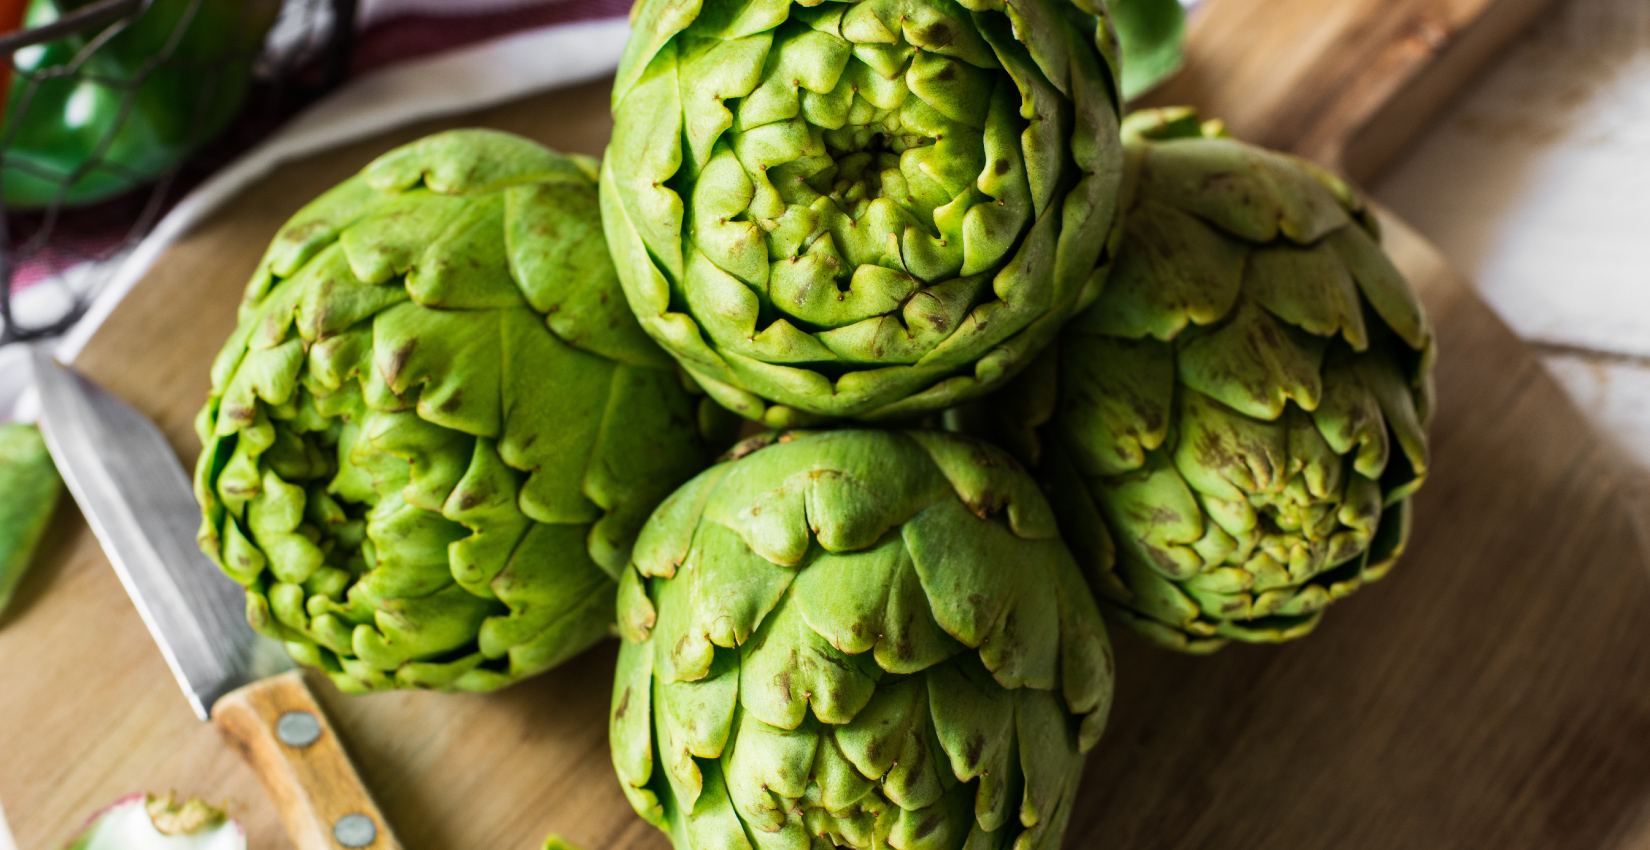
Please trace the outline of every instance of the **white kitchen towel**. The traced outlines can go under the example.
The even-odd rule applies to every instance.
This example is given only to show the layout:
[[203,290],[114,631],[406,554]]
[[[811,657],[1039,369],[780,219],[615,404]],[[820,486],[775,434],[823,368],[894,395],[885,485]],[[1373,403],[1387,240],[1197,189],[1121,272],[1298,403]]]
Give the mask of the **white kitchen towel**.
[[545,0],[360,0],[358,11],[358,25],[363,28],[397,16],[412,14],[428,15],[441,17],[497,13],[543,4]]

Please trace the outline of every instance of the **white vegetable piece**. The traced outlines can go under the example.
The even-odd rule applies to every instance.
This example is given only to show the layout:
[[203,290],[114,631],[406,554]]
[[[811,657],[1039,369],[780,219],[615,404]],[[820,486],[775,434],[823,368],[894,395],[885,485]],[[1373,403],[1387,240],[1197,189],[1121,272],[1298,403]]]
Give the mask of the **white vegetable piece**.
[[95,816],[84,831],[66,850],[247,850],[243,827],[220,810],[192,798],[180,806],[171,795],[164,798],[146,794],[133,794],[117,801]]

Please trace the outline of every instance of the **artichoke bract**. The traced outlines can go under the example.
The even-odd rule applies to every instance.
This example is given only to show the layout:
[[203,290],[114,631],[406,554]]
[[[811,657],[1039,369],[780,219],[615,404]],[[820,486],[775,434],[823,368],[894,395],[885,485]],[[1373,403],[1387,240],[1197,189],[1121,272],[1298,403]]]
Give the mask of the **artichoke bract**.
[[2,617],[45,534],[63,488],[62,482],[42,436],[35,426],[16,423],[0,424],[0,617]]
[[717,848],[1058,848],[1085,760],[1103,730],[1112,695],[1114,665],[1099,611],[1034,481],[1002,450],[959,436],[934,433],[847,430],[755,438],[681,488],[660,506],[640,537],[619,593],[621,648],[611,713],[611,753],[624,790],[638,812],[671,835],[677,850]]
[[196,424],[204,446],[195,484],[204,512],[202,548],[248,590],[248,616],[257,629],[285,641],[296,660],[328,671],[343,690],[401,687],[488,690],[551,667],[609,633],[617,584],[636,534],[656,503],[714,459],[711,437],[719,412],[641,331],[622,299],[599,227],[594,160],[559,155],[528,140],[496,131],[462,130],[433,135],[386,154],[297,213],[275,238],[248,287],[237,328],[213,366],[211,395]]
[[1101,0],[865,0],[811,3],[642,0],[613,90],[614,132],[602,173],[603,222],[626,295],[644,327],[725,407],[778,428],[829,418],[901,419],[939,410],[997,387],[1053,340],[1060,325],[1096,293],[1115,226],[1121,171],[1115,36]]
[[1113,272],[1096,302],[1068,325],[1059,343],[992,406],[992,416],[1020,421],[997,433],[1022,457],[1035,456],[1071,545],[1110,614],[1162,645],[1193,652],[1212,651],[1228,641],[1277,642],[1304,635],[1317,625],[1327,604],[1386,574],[1403,549],[1411,522],[1410,496],[1421,484],[1429,462],[1425,428],[1432,409],[1433,331],[1409,283],[1382,250],[1376,218],[1346,183],[1306,161],[1237,142],[1187,109],[1136,112],[1123,125],[1132,185],[1124,237]]

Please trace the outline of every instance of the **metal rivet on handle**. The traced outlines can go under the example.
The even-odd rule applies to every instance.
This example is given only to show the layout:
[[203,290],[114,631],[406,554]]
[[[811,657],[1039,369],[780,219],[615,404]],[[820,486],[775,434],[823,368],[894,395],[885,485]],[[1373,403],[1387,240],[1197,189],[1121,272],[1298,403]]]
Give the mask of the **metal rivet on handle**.
[[305,711],[291,711],[280,716],[275,726],[276,737],[285,745],[296,748],[306,747],[316,742],[321,735],[321,726],[318,718],[312,713]]
[[364,848],[372,844],[377,836],[377,827],[372,818],[361,814],[348,814],[339,819],[333,827],[333,836],[340,845],[349,848]]

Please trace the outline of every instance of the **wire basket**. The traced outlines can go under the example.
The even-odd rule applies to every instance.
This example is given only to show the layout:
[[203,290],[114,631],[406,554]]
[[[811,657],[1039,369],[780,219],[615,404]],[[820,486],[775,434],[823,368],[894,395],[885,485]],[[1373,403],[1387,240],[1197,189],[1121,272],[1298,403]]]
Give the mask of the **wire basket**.
[[216,169],[264,137],[299,108],[341,82],[348,68],[357,0],[0,0],[0,16],[28,6],[23,27],[0,35],[0,54],[9,57],[10,79],[0,80],[0,95],[6,96],[0,134],[0,345],[50,338],[68,330],[84,313],[121,260],[176,200]]

